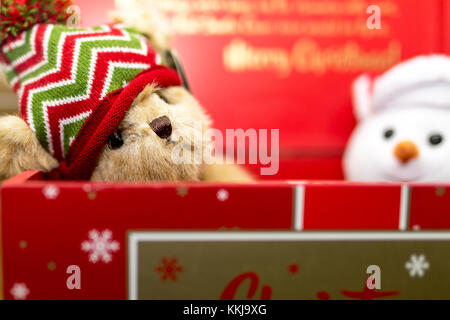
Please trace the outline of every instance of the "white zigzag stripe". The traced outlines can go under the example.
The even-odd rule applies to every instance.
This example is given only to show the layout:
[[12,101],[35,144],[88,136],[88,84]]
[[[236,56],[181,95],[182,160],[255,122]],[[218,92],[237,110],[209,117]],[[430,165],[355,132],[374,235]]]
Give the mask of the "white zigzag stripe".
[[[81,120],[88,117],[92,112],[93,111],[88,111],[69,118],[63,119],[62,118],[59,122],[60,132],[61,148],[63,155],[64,153],[64,127],[68,124]],[[69,145],[71,145],[75,137],[71,137],[70,142],[69,140]]]
[[5,54],[15,49],[16,48],[25,44],[25,34],[26,33],[22,32],[12,41],[7,44],[9,45],[4,46],[3,49],[3,53],[5,53]]
[[[61,70],[62,54],[61,50],[57,50],[57,60],[56,67],[44,73],[40,74],[35,77],[29,79],[20,85],[21,87],[18,93],[19,97],[21,98],[24,89],[26,85],[36,82],[45,77],[53,73],[57,73]],[[63,32],[58,43],[57,48],[62,48],[62,47],[66,41],[67,36],[76,35],[89,35],[106,32],[111,31],[111,29],[107,26],[101,26],[102,30],[91,30],[87,31],[69,32]],[[48,41],[45,45],[46,48],[50,47]],[[48,63],[48,56],[46,56],[45,62]]]
[[[51,153],[54,153],[49,125],[48,111],[48,107],[55,106],[82,101],[87,99],[91,96],[93,76],[98,58],[98,53],[105,52],[125,52],[146,55],[148,54],[148,49],[142,37],[140,40],[142,50],[121,47],[103,48],[93,49],[93,56],[91,60],[89,73],[88,74],[88,87],[85,94],[67,99],[52,100],[43,102],[43,110],[46,127],[47,138],[49,143],[49,149]],[[31,110],[33,96],[37,93],[51,89],[76,83],[76,72],[78,68],[79,60],[79,53],[82,42],[91,42],[99,40],[125,40],[130,41],[131,39],[128,32],[121,29],[123,36],[104,36],[76,39],[74,54],[75,61],[72,63],[71,77],[70,79],[62,80],[56,83],[51,83],[46,86],[30,90],[27,102],[27,112],[30,124],[33,124],[32,129],[34,129],[34,121]],[[58,60],[61,60],[61,51],[58,54]],[[61,61],[58,61],[60,67]]]
[[148,64],[137,63],[117,62],[111,62],[108,68],[107,76],[102,92],[100,99],[103,100],[107,94],[108,92],[109,87],[110,87],[115,68],[142,69],[146,69],[150,67],[152,67]]
[[31,51],[29,51],[29,52],[13,61],[10,61],[11,67],[13,68],[22,63],[25,62],[36,54],[36,42],[35,40],[37,32],[39,25],[37,25],[32,29],[31,33],[32,32],[30,39],[31,47]]
[[[29,59],[31,57],[36,53],[35,44],[35,39],[38,27],[38,24],[31,29],[32,33],[30,39],[31,49],[32,50],[20,57],[14,61],[9,63],[9,64],[4,66],[5,72],[9,72],[14,69],[14,67]],[[4,45],[6,46],[3,46],[3,52],[6,53],[11,50],[7,50],[8,45]],[[25,43],[25,33],[21,33],[23,34],[22,38],[23,38],[22,42]],[[16,80],[17,76],[16,77],[12,80]]]
[[[19,79],[24,77],[38,69],[48,62],[48,46],[44,44],[43,48],[44,52],[43,56],[43,60],[39,63],[24,71],[18,75],[16,75],[11,82],[11,87],[14,87]],[[44,36],[44,40],[43,43],[46,44],[48,43],[53,29],[53,25],[49,25],[45,32]]]
[[[45,77],[51,74],[56,73],[61,70],[62,56],[62,52],[58,50],[57,61],[56,67],[44,73],[38,75],[29,79],[23,83],[22,83],[20,88],[18,92],[19,101],[22,101],[23,92],[26,86],[32,83],[36,82]],[[62,48],[63,43],[66,41],[66,37],[72,35],[87,35],[94,34],[111,30],[108,26],[100,26],[101,30],[72,32],[68,33],[63,33],[58,44],[57,48]],[[27,101],[27,116],[29,124],[31,129],[35,132],[34,120],[32,122],[32,114],[30,104],[31,99]],[[48,56],[46,56],[45,63],[48,63]],[[43,45],[48,49],[48,43]],[[45,120],[48,122],[48,119]]]

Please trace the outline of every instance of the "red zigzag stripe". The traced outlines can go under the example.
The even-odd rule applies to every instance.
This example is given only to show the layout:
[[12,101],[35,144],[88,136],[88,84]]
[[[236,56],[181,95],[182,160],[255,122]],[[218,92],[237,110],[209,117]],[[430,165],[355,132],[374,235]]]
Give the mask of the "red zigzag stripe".
[[44,53],[44,45],[45,33],[49,25],[38,25],[36,32],[36,38],[34,42],[30,44],[31,47],[35,46],[35,54],[14,68],[16,72],[19,76],[29,69],[29,68],[33,67],[41,62],[45,60]]
[[[98,54],[97,62],[95,67],[94,78],[92,84],[92,89],[90,97],[86,100],[67,104],[62,107],[52,107],[48,108],[48,114],[50,129],[53,135],[52,139],[55,155],[59,155],[58,160],[63,160],[63,154],[60,143],[59,120],[72,117],[84,112],[92,110],[91,103],[98,103],[105,80],[110,62],[130,62],[145,63],[149,64],[154,61],[154,56],[145,56],[140,54],[113,52],[103,52]],[[37,82],[31,83],[24,88],[21,104],[22,108],[26,107],[26,102],[31,90],[41,87],[43,83],[55,83],[63,80],[67,80],[71,79],[71,70],[74,62],[73,55],[76,42],[77,39],[103,36],[124,36],[120,29],[113,29],[112,32],[104,32],[95,34],[83,35],[68,35],[64,44],[62,56],[67,59],[61,65],[61,70],[55,73],[49,75]],[[22,109],[22,113],[26,113],[26,108]],[[151,50],[147,47],[147,51]],[[26,114],[22,115],[26,118]]]

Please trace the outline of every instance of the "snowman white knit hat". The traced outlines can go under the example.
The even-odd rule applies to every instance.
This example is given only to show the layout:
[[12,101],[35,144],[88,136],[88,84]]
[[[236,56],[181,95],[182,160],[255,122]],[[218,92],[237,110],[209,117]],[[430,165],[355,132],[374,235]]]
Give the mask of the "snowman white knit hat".
[[399,64],[372,80],[368,75],[361,76],[353,83],[354,102],[357,109],[357,114],[360,118],[365,116],[360,113],[365,113],[370,110],[370,113],[378,112],[396,107],[403,107],[422,106],[429,107],[450,108],[450,57],[443,55],[427,55],[413,58]]

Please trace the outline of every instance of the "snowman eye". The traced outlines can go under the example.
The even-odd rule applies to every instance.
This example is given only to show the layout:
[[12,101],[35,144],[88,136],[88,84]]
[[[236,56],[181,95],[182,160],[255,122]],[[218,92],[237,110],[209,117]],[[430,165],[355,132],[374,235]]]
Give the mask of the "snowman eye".
[[393,129],[386,129],[383,134],[384,138],[386,139],[390,139],[392,136],[393,138],[393,136],[395,132]]
[[443,141],[444,140],[442,135],[440,134],[434,134],[429,137],[429,143],[434,146],[441,144]]

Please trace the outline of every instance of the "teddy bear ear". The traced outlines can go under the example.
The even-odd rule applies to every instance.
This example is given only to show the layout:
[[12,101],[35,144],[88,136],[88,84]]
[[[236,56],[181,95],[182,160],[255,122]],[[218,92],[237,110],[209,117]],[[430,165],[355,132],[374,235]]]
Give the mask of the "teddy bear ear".
[[109,13],[114,23],[122,23],[133,28],[149,37],[152,44],[157,50],[165,50],[169,48],[172,40],[173,34],[168,22],[161,13],[155,6],[155,1],[147,0],[115,0],[115,10]]
[[372,80],[370,76],[366,74],[363,74],[356,79],[353,83],[352,87],[353,103],[354,114],[358,121],[362,121],[368,117],[372,112],[372,95],[371,90],[372,84]]
[[48,153],[46,152],[33,132],[22,119],[16,116],[4,116],[0,118],[0,179],[4,179],[12,177],[26,170],[38,170],[46,172],[58,166],[58,162]]

